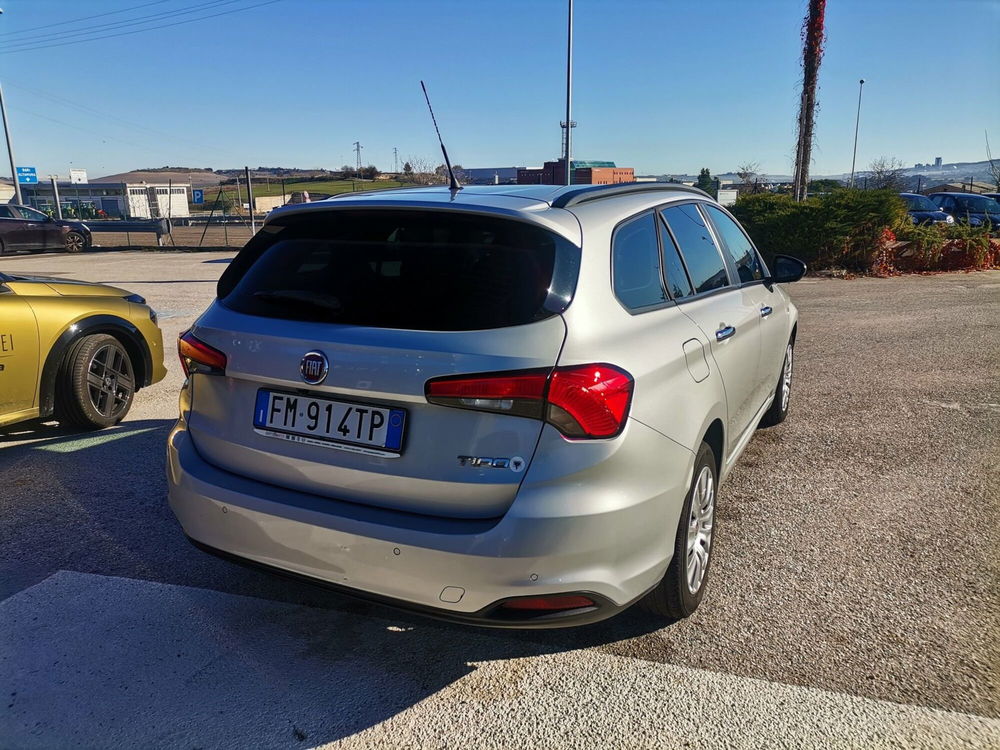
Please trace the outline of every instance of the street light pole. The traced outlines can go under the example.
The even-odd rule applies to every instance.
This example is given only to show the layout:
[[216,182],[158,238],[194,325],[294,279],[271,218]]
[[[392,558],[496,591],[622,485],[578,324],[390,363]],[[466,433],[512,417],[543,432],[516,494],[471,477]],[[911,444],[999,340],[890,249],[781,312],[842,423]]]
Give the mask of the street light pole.
[[573,0],[568,0],[568,22],[567,55],[566,126],[565,180],[565,185],[572,185],[573,179],[571,166],[572,162],[572,79],[573,53]]
[[854,142],[851,173],[849,187],[853,188],[855,180],[855,169],[859,127],[862,96],[863,86],[865,83],[865,79],[859,79],[859,91]]
[[15,193],[15,202],[19,205],[23,205],[23,201],[15,164],[15,158],[3,94],[2,86],[0,86],[0,115],[2,119],[5,134],[11,172]]

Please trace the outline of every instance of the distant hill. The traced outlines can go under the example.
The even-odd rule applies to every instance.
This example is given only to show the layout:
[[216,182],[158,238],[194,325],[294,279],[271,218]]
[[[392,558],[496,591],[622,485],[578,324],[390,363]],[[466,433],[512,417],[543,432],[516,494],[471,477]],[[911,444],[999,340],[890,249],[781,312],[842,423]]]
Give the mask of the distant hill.
[[163,183],[170,181],[181,183],[189,183],[195,187],[207,187],[216,186],[226,179],[225,175],[217,173],[211,170],[176,168],[158,168],[137,170],[90,179],[92,182]]

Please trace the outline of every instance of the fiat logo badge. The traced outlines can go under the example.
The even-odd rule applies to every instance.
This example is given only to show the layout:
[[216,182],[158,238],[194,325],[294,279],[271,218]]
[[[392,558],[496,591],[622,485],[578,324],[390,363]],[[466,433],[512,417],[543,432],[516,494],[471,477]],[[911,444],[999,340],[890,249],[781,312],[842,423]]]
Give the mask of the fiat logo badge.
[[325,379],[329,370],[329,363],[325,353],[318,351],[310,351],[304,355],[300,363],[300,374],[303,381],[309,384],[314,385],[321,384]]

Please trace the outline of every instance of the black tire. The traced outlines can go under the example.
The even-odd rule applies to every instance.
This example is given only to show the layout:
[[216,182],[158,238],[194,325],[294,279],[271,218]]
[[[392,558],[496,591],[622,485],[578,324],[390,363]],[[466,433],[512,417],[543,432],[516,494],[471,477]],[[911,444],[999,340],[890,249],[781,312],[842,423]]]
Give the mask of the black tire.
[[6,254],[6,247],[2,239],[0,239],[0,256],[2,256]]
[[82,337],[73,343],[64,358],[57,377],[56,390],[56,417],[62,423],[89,429],[108,427],[118,423],[127,415],[134,397],[135,387],[134,369],[127,351],[119,340],[109,334],[95,334]]
[[[718,483],[716,460],[713,449],[703,441],[697,454],[691,485],[685,499],[676,531],[673,555],[664,577],[657,586],[641,600],[641,606],[652,614],[673,620],[682,619],[692,614],[700,604],[707,586],[714,537],[715,511]],[[689,583],[689,575],[693,567],[690,562],[688,547],[689,529],[693,529],[692,506],[696,489],[704,477],[705,471],[710,478],[711,510],[708,516],[710,525],[706,544],[696,537],[695,546],[700,546],[705,550],[703,572],[693,592]]]
[[[790,339],[787,344],[781,371],[776,388],[774,398],[770,407],[761,419],[759,427],[770,427],[779,424],[785,420],[789,412],[794,356],[794,339]],[[788,392],[786,397],[785,390],[785,384],[786,374],[788,380],[787,384]]]
[[82,233],[71,231],[64,236],[64,246],[66,251],[72,253],[80,252],[87,247],[86,239]]

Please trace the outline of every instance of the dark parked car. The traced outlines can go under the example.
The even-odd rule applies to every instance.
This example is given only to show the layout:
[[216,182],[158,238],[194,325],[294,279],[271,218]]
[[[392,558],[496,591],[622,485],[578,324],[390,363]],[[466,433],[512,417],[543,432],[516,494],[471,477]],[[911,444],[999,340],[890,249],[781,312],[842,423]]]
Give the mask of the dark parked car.
[[73,252],[78,252],[91,246],[91,233],[88,227],[80,221],[57,220],[36,209],[15,204],[0,205],[0,254],[17,250],[28,250],[35,251],[57,249]]
[[1000,227],[1000,203],[988,196],[968,193],[947,193],[943,192],[933,194],[929,197],[938,207],[953,217],[955,221],[966,223],[972,226],[979,226],[987,222],[995,227]]
[[926,196],[914,193],[900,193],[900,196],[906,204],[911,221],[915,224],[921,224],[954,223],[954,218],[942,210]]

